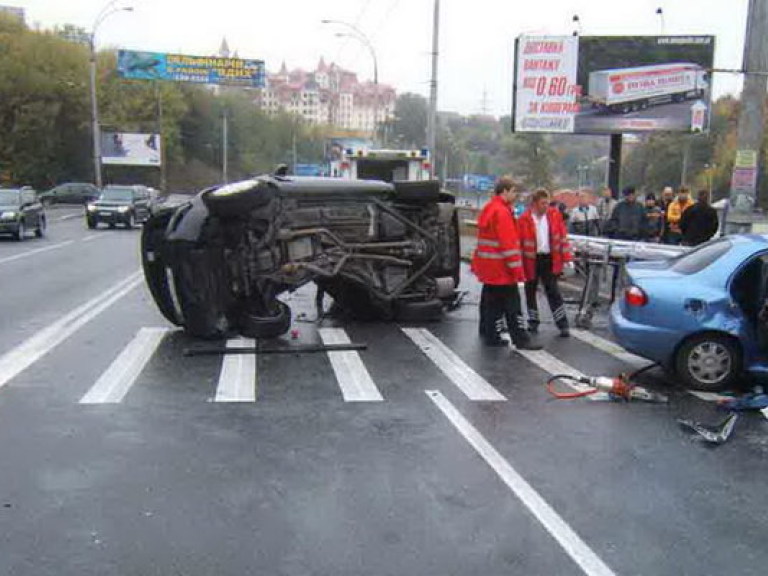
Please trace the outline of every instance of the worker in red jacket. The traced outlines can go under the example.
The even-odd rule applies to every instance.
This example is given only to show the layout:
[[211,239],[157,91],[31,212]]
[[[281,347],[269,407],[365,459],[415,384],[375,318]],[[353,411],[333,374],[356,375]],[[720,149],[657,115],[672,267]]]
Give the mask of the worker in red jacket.
[[521,251],[516,224],[512,210],[518,187],[509,177],[502,177],[495,185],[495,195],[484,207],[478,219],[477,247],[472,257],[472,270],[483,285],[480,306],[480,334],[485,344],[491,346],[507,346],[509,342],[500,337],[500,325],[504,317],[513,342],[518,349],[541,349],[531,339],[525,328],[525,322],[522,314],[518,284],[525,281]]
[[570,336],[569,325],[563,300],[558,285],[557,280],[566,267],[573,268],[572,257],[565,224],[558,209],[550,207],[549,193],[542,188],[534,192],[529,209],[522,215],[518,224],[523,252],[523,261],[526,278],[525,292],[529,318],[528,327],[532,333],[537,333],[540,322],[536,293],[540,281],[543,285],[553,317],[562,337]]

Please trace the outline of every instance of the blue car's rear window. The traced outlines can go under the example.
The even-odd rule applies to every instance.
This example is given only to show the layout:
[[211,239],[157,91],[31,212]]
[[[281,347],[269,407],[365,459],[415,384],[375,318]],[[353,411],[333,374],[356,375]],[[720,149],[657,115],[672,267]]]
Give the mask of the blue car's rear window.
[[681,274],[688,275],[697,273],[720,258],[730,250],[732,246],[732,242],[727,238],[722,238],[703,245],[670,261],[670,269]]

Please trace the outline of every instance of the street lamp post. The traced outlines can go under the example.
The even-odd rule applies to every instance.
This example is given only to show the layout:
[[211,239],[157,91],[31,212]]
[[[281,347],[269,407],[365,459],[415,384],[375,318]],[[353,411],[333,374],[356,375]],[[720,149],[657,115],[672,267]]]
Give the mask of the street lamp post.
[[378,74],[378,62],[375,49],[369,38],[355,25],[347,22],[336,20],[325,19],[321,21],[324,24],[332,24],[342,26],[352,31],[352,33],[338,33],[337,37],[346,37],[355,39],[363,44],[369,52],[373,62],[374,101],[373,128],[372,132],[375,137],[379,113],[379,97]]
[[125,11],[132,11],[133,7],[115,7],[116,0],[112,0],[103,7],[96,19],[91,30],[89,37],[89,50],[90,54],[89,63],[90,96],[91,102],[91,118],[93,142],[94,175],[96,187],[101,188],[103,184],[101,166],[101,142],[99,118],[96,80],[97,70],[97,57],[95,39],[98,28],[109,16],[118,12]]

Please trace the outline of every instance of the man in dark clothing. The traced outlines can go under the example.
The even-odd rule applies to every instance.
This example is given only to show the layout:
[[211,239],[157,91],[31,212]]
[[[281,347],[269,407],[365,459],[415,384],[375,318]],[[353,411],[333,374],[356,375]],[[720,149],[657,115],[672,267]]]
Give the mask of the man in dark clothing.
[[654,194],[648,193],[645,198],[645,222],[643,234],[643,240],[647,242],[657,243],[661,240],[664,222],[662,210],[656,204],[656,198]]
[[709,194],[707,190],[699,190],[697,197],[697,202],[693,205],[683,212],[680,223],[680,227],[683,237],[683,244],[687,246],[695,246],[704,243],[713,237],[718,230],[719,224],[716,210],[709,203]]
[[666,217],[670,204],[674,201],[675,197],[673,187],[667,186],[662,191],[660,202],[658,204],[662,212],[663,218],[663,229],[661,238],[661,242],[665,244],[668,243],[670,231],[669,227],[669,223]]
[[642,239],[645,222],[645,210],[643,206],[636,201],[636,189],[631,186],[624,189],[623,194],[624,198],[615,208],[607,226],[607,230],[609,237],[617,239],[630,240],[638,241]]

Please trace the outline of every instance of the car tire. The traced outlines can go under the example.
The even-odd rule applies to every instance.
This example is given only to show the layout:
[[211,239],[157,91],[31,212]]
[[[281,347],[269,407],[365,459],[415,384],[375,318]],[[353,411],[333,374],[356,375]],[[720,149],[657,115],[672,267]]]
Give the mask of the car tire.
[[732,386],[742,373],[742,352],[740,346],[736,340],[728,335],[716,333],[707,333],[695,336],[685,341],[679,348],[675,357],[675,370],[678,376],[687,387],[708,392],[714,392],[727,389]]
[[238,327],[241,334],[246,337],[260,339],[276,338],[284,334],[290,329],[291,321],[291,308],[283,302],[278,300],[277,303],[277,313],[273,316],[259,316],[248,311],[244,311],[239,314],[238,323]]
[[41,238],[44,236],[46,227],[46,219],[43,217],[41,217],[39,224],[36,230],[35,231],[35,235],[37,238]]
[[422,301],[398,302],[395,308],[395,316],[397,320],[407,322],[430,322],[440,320],[443,315],[443,302],[437,299]]
[[16,232],[14,235],[15,240],[20,242],[24,240],[25,240],[26,235],[26,231],[25,226],[23,221],[20,221]]

